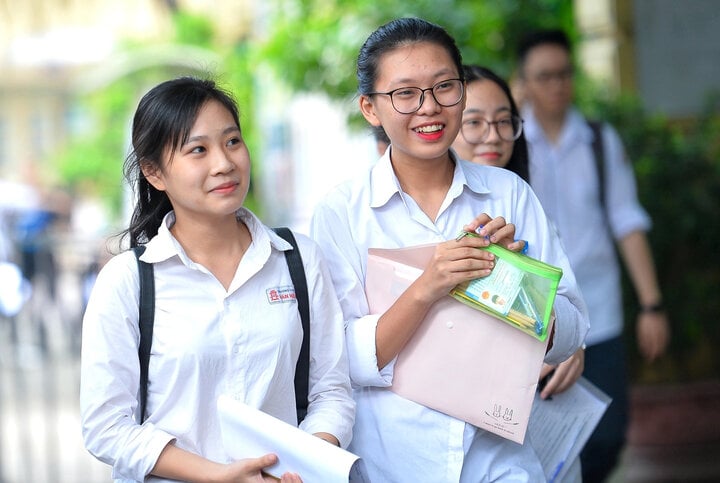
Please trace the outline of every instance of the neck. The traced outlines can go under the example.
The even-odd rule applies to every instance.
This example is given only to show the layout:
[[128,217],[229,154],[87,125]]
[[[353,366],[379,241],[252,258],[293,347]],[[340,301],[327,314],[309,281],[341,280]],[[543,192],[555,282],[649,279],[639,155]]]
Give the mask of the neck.
[[444,156],[434,159],[413,160],[391,159],[393,168],[403,192],[412,197],[427,216],[434,221],[446,196],[452,182],[454,174],[454,164],[448,152]]
[[248,229],[243,222],[237,220],[233,213],[220,219],[213,218],[189,217],[177,219],[170,231],[183,247],[185,251],[192,260],[197,261],[210,258],[242,255],[251,242],[251,237]]
[[547,139],[555,145],[558,141],[566,120],[566,111],[558,114],[554,113],[545,113],[536,111],[535,116]]

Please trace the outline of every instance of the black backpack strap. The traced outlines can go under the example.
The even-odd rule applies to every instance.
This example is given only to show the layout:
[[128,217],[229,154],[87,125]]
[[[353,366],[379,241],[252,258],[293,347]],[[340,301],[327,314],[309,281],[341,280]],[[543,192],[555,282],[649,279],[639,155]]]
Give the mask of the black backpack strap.
[[599,199],[605,223],[608,229],[610,229],[609,215],[607,205],[606,175],[605,162],[605,152],[602,134],[602,122],[594,120],[588,120],[588,124],[593,133],[592,150],[597,174],[599,194]]
[[148,378],[149,362],[151,348],[154,319],[154,307],[155,303],[154,284],[154,274],[153,265],[149,263],[141,261],[140,257],[145,250],[145,246],[137,246],[132,249],[137,259],[139,278],[139,318],[140,340],[139,346],[140,376],[140,424],[145,420],[146,410]]
[[604,146],[602,134],[602,123],[599,121],[589,120],[588,124],[593,133],[592,149],[598,178],[599,194],[603,210],[606,210],[606,184],[605,165]]
[[307,283],[301,255],[296,240],[290,229],[286,227],[273,228],[277,234],[293,246],[293,250],[286,250],[284,253],[294,287],[303,330],[303,339],[295,373],[295,388],[298,423],[302,421],[307,413],[308,404],[309,376],[310,314]]

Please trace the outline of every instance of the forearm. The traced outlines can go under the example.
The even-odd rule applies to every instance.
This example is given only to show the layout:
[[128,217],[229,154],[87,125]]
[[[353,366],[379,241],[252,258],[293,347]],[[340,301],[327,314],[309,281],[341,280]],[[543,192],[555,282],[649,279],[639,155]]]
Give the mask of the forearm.
[[222,469],[224,465],[217,463],[185,450],[179,448],[173,443],[169,443],[161,453],[151,473],[153,475],[166,478],[196,483],[217,481],[212,475],[218,474]]
[[415,296],[417,288],[416,284],[412,284],[379,319],[376,331],[376,349],[378,369],[382,369],[397,356],[417,329],[432,304],[424,301]]
[[641,306],[652,306],[662,302],[662,296],[656,275],[655,266],[652,257],[651,250],[645,233],[640,231],[634,231],[619,241],[619,249],[635,291],[638,301]]

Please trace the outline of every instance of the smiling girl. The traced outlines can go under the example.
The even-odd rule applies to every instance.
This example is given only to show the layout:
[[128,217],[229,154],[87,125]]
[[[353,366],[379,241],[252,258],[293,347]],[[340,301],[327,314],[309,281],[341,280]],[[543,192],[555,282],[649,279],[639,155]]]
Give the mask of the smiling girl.
[[[250,182],[250,158],[240,127],[237,108],[231,97],[208,80],[181,78],[161,83],[142,97],[133,120],[132,151],[126,162],[126,176],[137,189],[137,204],[127,233],[131,246],[145,245],[142,260],[154,266],[155,314],[145,420],[140,420],[139,401],[138,267],[132,250],[123,252],[111,259],[98,276],[84,317],[80,397],[83,435],[89,452],[113,467],[113,479],[125,481],[274,481],[261,472],[278,460],[274,454],[232,462],[223,449],[216,399],[224,394],[291,424],[297,424],[293,379],[303,334],[294,295],[279,302],[269,295],[293,287],[283,251],[294,249],[243,206]],[[315,245],[309,238],[297,235],[309,291],[312,342],[310,346],[309,408],[300,428],[334,444],[348,445],[354,416],[346,363],[342,314],[327,270]],[[300,476],[287,472],[281,481],[300,482]]]
[[[311,224],[311,234],[323,249],[344,312],[351,377],[358,410],[351,449],[365,459],[372,482],[418,482],[543,481],[542,468],[532,448],[518,444],[401,397],[392,392],[394,360],[421,323],[431,306],[459,283],[489,275],[495,259],[481,248],[494,241],[514,250],[522,249],[524,242],[513,242],[513,237],[533,240],[532,255],[565,270],[554,306],[557,319],[555,335],[545,360],[559,363],[580,347],[587,329],[586,312],[564,252],[530,187],[511,172],[458,160],[450,147],[460,129],[466,96],[461,57],[454,41],[443,28],[417,18],[396,19],[374,31],[361,47],[357,64],[360,110],[371,126],[382,126],[392,144],[365,176],[338,186],[317,206]],[[434,256],[423,272],[384,314],[370,314],[364,288],[369,248],[397,248],[437,242]],[[488,237],[456,237],[460,229],[475,230]],[[453,377],[462,377],[462,372],[488,368],[462,367]]]

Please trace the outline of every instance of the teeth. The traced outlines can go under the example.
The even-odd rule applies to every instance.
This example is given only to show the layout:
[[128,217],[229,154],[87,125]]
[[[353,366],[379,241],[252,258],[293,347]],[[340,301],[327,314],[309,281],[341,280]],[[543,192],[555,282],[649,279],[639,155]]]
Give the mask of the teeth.
[[436,125],[431,125],[419,127],[414,130],[417,132],[426,133],[430,133],[439,131],[444,128],[442,124],[434,124]]

